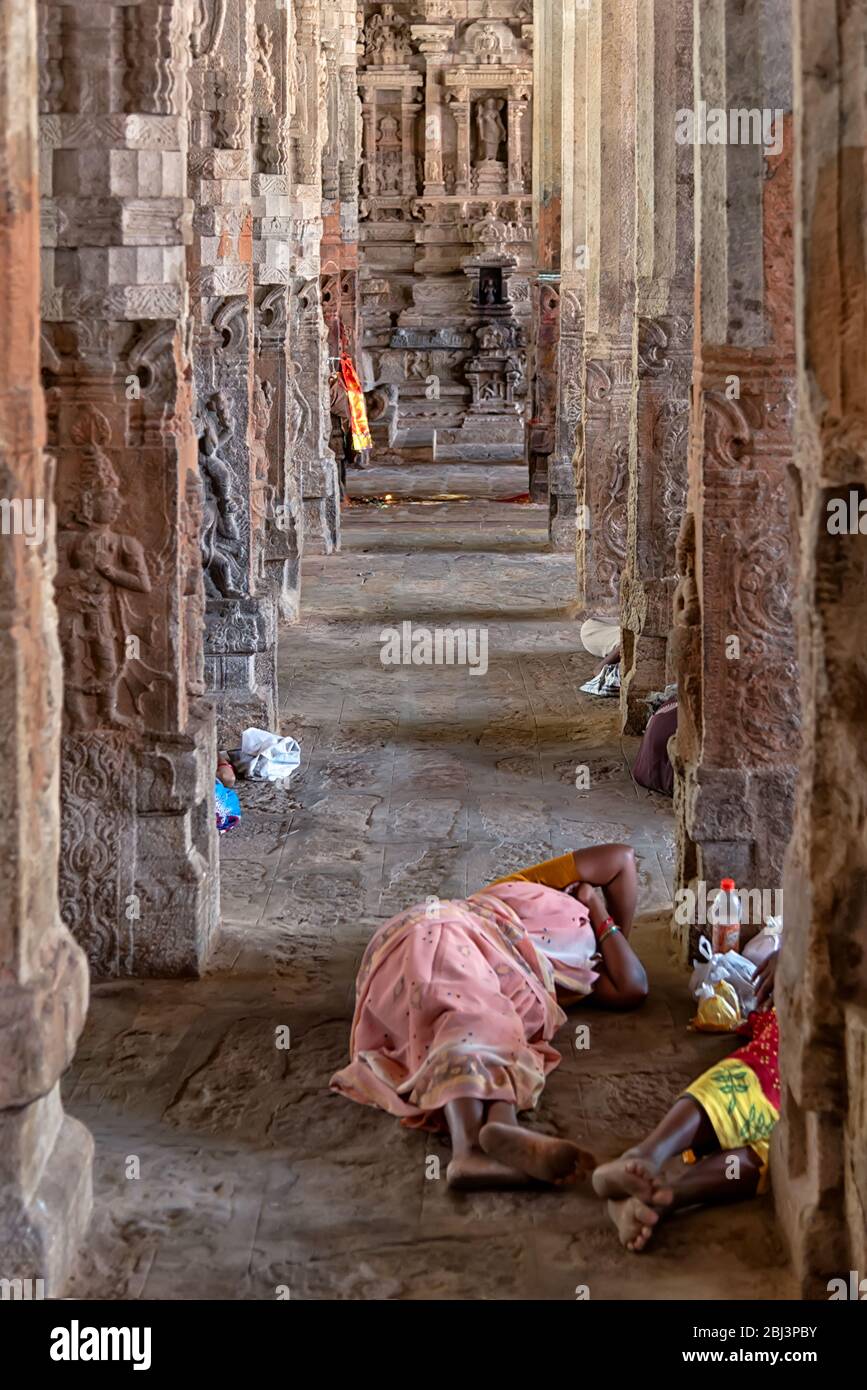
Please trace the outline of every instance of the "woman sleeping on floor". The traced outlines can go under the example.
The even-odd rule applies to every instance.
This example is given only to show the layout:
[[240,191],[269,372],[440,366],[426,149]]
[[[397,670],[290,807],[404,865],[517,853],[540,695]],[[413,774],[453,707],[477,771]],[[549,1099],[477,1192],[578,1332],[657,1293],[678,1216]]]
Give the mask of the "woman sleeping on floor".
[[454,1154],[446,1172],[449,1186],[460,1189],[512,1187],[538,1180],[561,1183],[585,1175],[594,1160],[571,1143],[521,1129],[516,1114],[537,1106],[547,1076],[562,1059],[550,1041],[567,1017],[561,1007],[585,999],[607,1009],[633,1009],[648,995],[645,971],[629,943],[637,895],[635,860],[630,846],[615,844],[577,851],[500,879],[465,900],[427,900],[385,923],[368,943],[358,977],[348,1065],[333,1077],[331,1087],[351,1100],[385,1109],[409,1126],[448,1130]]

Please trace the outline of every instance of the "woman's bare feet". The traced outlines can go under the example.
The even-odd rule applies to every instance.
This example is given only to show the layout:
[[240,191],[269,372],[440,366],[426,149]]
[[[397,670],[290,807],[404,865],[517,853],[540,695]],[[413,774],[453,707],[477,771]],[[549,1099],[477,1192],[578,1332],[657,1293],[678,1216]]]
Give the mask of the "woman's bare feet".
[[646,1247],[660,1218],[660,1213],[635,1196],[631,1196],[621,1201],[609,1200],[607,1205],[609,1216],[616,1228],[622,1245],[628,1250],[634,1253],[640,1253]]
[[595,1159],[572,1142],[536,1133],[511,1125],[488,1122],[480,1131],[479,1142],[485,1153],[512,1169],[519,1169],[532,1178],[545,1183],[563,1183],[581,1180],[593,1170]]
[[627,1152],[619,1158],[596,1168],[592,1180],[594,1190],[599,1197],[615,1200],[636,1196],[645,1202],[652,1202],[658,1183],[658,1169],[645,1158]]
[[452,1158],[447,1168],[446,1175],[449,1188],[457,1191],[504,1190],[526,1187],[530,1181],[526,1173],[503,1164],[479,1149],[471,1149]]

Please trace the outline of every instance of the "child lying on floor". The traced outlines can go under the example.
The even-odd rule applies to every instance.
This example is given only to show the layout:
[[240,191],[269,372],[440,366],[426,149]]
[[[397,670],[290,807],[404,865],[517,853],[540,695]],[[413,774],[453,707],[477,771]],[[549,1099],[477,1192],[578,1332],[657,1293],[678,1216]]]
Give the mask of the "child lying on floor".
[[752,1034],[749,1042],[699,1077],[678,1100],[646,1139],[614,1161],[596,1168],[592,1181],[597,1195],[608,1200],[608,1211],[625,1248],[638,1253],[646,1247],[660,1219],[681,1207],[739,1201],[764,1191],[767,1184],[769,1141],[780,1112],[777,1014],[774,1008],[763,1008],[772,996],[778,953],[774,951],[759,968],[758,1010],[750,1016]]

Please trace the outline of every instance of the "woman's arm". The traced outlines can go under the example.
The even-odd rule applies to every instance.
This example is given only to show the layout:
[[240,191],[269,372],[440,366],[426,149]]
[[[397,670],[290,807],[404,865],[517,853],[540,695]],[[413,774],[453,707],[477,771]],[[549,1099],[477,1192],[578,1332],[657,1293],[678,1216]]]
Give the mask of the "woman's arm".
[[609,916],[603,895],[589,883],[582,883],[573,895],[588,907],[590,922],[598,939],[601,934],[604,938],[600,951],[599,975],[590,997],[601,1007],[624,1010],[636,1008],[644,1002],[648,993],[647,977],[643,967],[622,931],[612,932],[606,935],[608,928],[603,926]]

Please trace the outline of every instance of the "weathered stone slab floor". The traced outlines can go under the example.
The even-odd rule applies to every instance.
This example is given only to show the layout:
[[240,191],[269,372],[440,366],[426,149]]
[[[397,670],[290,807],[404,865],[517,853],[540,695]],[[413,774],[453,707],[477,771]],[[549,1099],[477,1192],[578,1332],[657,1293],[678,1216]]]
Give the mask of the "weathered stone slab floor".
[[[768,1200],[673,1220],[645,1256],[625,1255],[590,1190],[458,1196],[425,1175],[428,1154],[447,1162],[447,1146],[328,1093],[327,1081],[346,1055],[356,965],[371,931],[392,913],[427,894],[462,895],[512,867],[584,844],[626,839],[637,849],[642,884],[637,943],[650,968],[652,996],[642,1012],[620,1018],[575,1010],[558,1040],[564,1063],[552,1077],[535,1123],[548,1132],[570,1134],[611,1156],[656,1121],[687,1081],[727,1049],[724,1042],[687,1033],[686,977],[669,957],[666,923],[673,873],[671,805],[636,788],[628,771],[636,742],[617,737],[616,709],[578,693],[595,664],[579,647],[573,559],[546,551],[544,508],[489,501],[349,509],[342,554],[305,562],[302,621],[283,636],[281,651],[282,728],[301,740],[304,767],[289,789],[243,786],[244,825],[222,840],[222,938],[205,980],[113,983],[95,986],[88,1025],[65,1086],[66,1106],[92,1130],[97,1144],[94,1222],[68,1294],[88,1298],[273,1299],[282,1284],[298,1299],[574,1299],[577,1285],[589,1285],[591,1298],[793,1298]],[[488,629],[489,670],[381,665],[379,632],[405,619],[434,626],[459,623]],[[581,1021],[591,1025],[590,1050],[576,1051],[574,1028]],[[576,791],[576,768],[590,767],[591,791]],[[274,1045],[281,1025],[292,1030],[288,1052]]]

